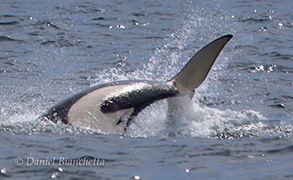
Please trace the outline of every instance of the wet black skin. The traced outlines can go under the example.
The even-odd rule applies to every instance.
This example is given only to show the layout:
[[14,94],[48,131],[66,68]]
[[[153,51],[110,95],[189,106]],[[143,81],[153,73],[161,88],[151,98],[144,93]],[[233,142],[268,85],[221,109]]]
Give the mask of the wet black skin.
[[[65,99],[49,109],[47,113],[40,117],[39,119],[44,120],[49,120],[55,123],[59,121],[65,124],[69,124],[68,117],[68,113],[73,104],[75,104],[80,99],[90,93],[98,89],[103,88],[110,86],[121,85],[130,85],[143,82],[149,85],[149,87],[137,90],[122,94],[118,96],[114,96],[104,100],[100,107],[101,112],[106,114],[109,113],[114,113],[120,110],[131,108],[134,108],[134,110],[127,121],[126,126],[128,126],[131,120],[136,116],[146,107],[156,101],[167,98],[177,96],[179,93],[175,88],[168,86],[163,82],[143,81],[121,81],[119,82],[114,82],[106,84],[94,86],[75,94],[69,98]],[[117,123],[117,125],[123,121],[120,119]]]

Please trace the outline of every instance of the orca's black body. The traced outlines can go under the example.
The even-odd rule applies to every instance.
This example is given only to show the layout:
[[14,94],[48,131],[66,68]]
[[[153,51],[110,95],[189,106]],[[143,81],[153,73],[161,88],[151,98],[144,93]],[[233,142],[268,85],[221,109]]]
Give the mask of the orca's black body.
[[80,126],[88,126],[106,133],[124,133],[130,121],[142,111],[146,107],[156,101],[167,98],[179,96],[188,95],[192,98],[195,89],[203,82],[217,57],[226,44],[232,37],[232,35],[226,35],[210,43],[193,56],[187,64],[175,77],[170,80],[165,82],[147,81],[127,81],[113,82],[101,85],[94,86],[73,95],[50,108],[47,113],[40,117],[40,119],[50,120],[56,123],[56,122],[60,121],[66,124],[70,124]]

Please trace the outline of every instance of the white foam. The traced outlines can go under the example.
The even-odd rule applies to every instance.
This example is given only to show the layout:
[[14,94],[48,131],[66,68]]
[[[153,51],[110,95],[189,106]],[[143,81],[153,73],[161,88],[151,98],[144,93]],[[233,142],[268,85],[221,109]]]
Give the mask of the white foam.
[[[168,136],[212,137],[233,134],[240,137],[248,134],[259,135],[263,133],[265,117],[258,112],[250,110],[220,110],[216,106],[208,107],[199,103],[198,99],[208,95],[217,95],[225,89],[218,82],[219,77],[225,76],[225,67],[233,55],[225,53],[225,49],[235,42],[231,41],[220,55],[204,83],[197,89],[193,100],[189,100],[185,98],[178,100],[179,109],[171,119],[168,113],[168,105],[166,99],[153,104],[140,113],[131,125],[127,134],[134,137]],[[183,22],[182,26],[168,37],[153,53],[153,55],[143,67],[139,68],[135,71],[126,73],[125,66],[105,68],[103,72],[98,73],[96,79],[91,80],[91,84],[100,84],[113,81],[135,79],[158,80],[164,81],[169,79],[179,72],[195,52],[208,43],[221,35],[232,33],[237,31],[235,24],[231,24],[229,18],[233,18],[229,14],[223,15],[219,23],[219,17],[212,13],[208,14],[216,7],[209,7],[211,11],[207,11],[200,8],[196,9],[187,9],[180,22]],[[1,108],[1,119],[7,119],[0,122],[0,126],[1,132],[5,132],[13,134],[18,133],[41,133],[45,132],[54,133],[64,133],[75,134],[82,133],[89,134],[100,133],[93,130],[69,126],[61,124],[46,123],[34,120],[43,112],[43,107],[34,107],[32,109],[28,107],[20,113],[11,116],[6,109]],[[281,133],[284,126],[286,130],[293,127],[292,125],[281,125],[279,129]],[[19,103],[19,107],[9,108],[13,111],[18,108],[21,109],[27,105]],[[275,131],[275,126],[269,129]],[[170,124],[170,120],[175,120]]]
[[[143,111],[134,121],[129,128],[128,135],[133,136],[140,136],[144,137],[155,136],[178,136],[201,137],[212,137],[228,133],[240,137],[252,130],[263,127],[262,121],[267,119],[257,112],[251,110],[239,112],[230,110],[221,110],[200,105],[194,101],[189,100],[186,96],[182,98],[178,98],[178,110],[172,118],[176,118],[171,120],[167,113],[168,106],[167,101],[161,101],[152,105]],[[169,121],[174,121],[170,125]]]

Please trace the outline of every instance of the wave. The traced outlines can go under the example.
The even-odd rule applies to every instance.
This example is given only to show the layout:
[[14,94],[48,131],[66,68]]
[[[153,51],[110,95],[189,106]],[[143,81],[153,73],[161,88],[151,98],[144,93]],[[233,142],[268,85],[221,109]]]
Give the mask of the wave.
[[[288,122],[269,120],[259,112],[248,109],[241,109],[241,106],[232,110],[223,105],[221,97],[221,93],[225,89],[218,79],[224,79],[227,74],[225,67],[231,58],[235,53],[239,53],[244,48],[231,41],[218,58],[207,79],[196,91],[195,97],[191,100],[184,97],[176,99],[179,111],[169,113],[167,100],[160,101],[148,107],[142,112],[138,116],[130,126],[126,135],[133,137],[149,137],[153,136],[164,137],[174,136],[178,137],[197,137],[223,139],[231,139],[256,136],[290,136],[293,131],[293,125]],[[177,74],[193,54],[203,46],[212,40],[222,35],[238,31],[235,26],[238,22],[231,23],[233,17],[228,14],[223,14],[223,11],[216,15],[209,12],[219,12],[220,7],[214,6],[207,11],[201,8],[195,9],[187,9],[181,20],[180,28],[171,34],[152,52],[153,54],[145,65],[132,71],[127,71],[127,65],[111,67],[107,67],[103,71],[96,74],[97,79],[89,79],[92,85],[105,83],[110,81],[138,79],[155,80],[165,81]],[[44,103],[38,103],[40,107],[33,106],[26,109],[22,110],[28,103],[18,104],[19,107],[11,107],[9,111],[0,107],[0,132],[11,134],[40,134],[44,133],[63,134],[100,134],[101,132],[92,129],[59,124],[47,123],[35,120],[44,108],[41,105],[47,103],[45,98],[36,100],[44,101]],[[255,66],[245,70],[252,73],[256,73],[264,71],[277,71],[279,66]],[[34,24],[41,29],[45,26],[59,30],[60,28],[49,21],[41,21]],[[71,46],[75,45],[66,41],[57,41],[45,41],[44,44],[58,44],[61,46]],[[17,40],[4,36],[0,36],[0,41],[17,41]],[[235,105],[236,100],[224,99],[224,104]],[[22,109],[20,113],[14,114],[15,109]],[[254,47],[245,47],[252,50]],[[231,49],[233,45],[238,48]],[[242,40],[248,36],[244,36]],[[206,97],[210,97],[207,101]]]
[[0,36],[0,42],[8,42],[6,41],[10,42],[8,41],[13,42],[22,42],[22,40],[19,40],[11,38],[7,36]]
[[187,98],[179,98],[178,101],[179,110],[171,118],[167,111],[168,107],[167,102],[161,102],[148,107],[135,121],[130,127],[128,135],[136,137],[137,136],[147,137],[152,136],[160,136],[167,137],[171,136],[182,137],[197,137],[217,139],[231,139],[247,137],[258,137],[291,136],[293,131],[293,125],[285,122],[268,120],[268,119],[258,112],[252,110],[234,111],[229,109],[225,110],[221,110],[204,106],[194,101],[191,101]]
[[[292,136],[293,130],[293,124],[286,122],[275,120],[269,120],[258,112],[251,110],[242,111],[224,110],[220,110],[216,108],[207,107],[183,97],[184,98],[176,98],[178,109],[175,113],[173,112],[171,116],[168,110],[168,105],[167,100],[160,101],[149,106],[134,119],[125,135],[131,137],[195,137],[217,139],[230,139],[228,140],[250,137],[272,138],[277,137],[285,137]],[[69,125],[65,125],[61,123],[57,123],[45,122],[37,120],[38,114],[30,113],[25,113],[23,114],[15,115],[11,116],[5,121],[0,122],[0,133],[13,134],[69,134],[73,135],[82,134],[96,135],[101,134],[105,134],[98,130],[94,130],[87,127],[76,127]]]

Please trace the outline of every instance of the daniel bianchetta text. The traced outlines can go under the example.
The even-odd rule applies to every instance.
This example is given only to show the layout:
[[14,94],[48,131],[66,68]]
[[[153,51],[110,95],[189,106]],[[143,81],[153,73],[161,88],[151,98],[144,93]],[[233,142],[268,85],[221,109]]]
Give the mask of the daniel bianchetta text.
[[105,165],[105,161],[104,159],[96,158],[91,158],[85,157],[77,159],[71,159],[67,157],[59,157],[47,158],[49,157],[44,158],[40,158],[28,157],[24,158],[20,157],[18,157],[14,160],[15,164],[15,165],[20,166],[24,165],[27,166],[52,166],[56,165],[61,166],[103,166]]

